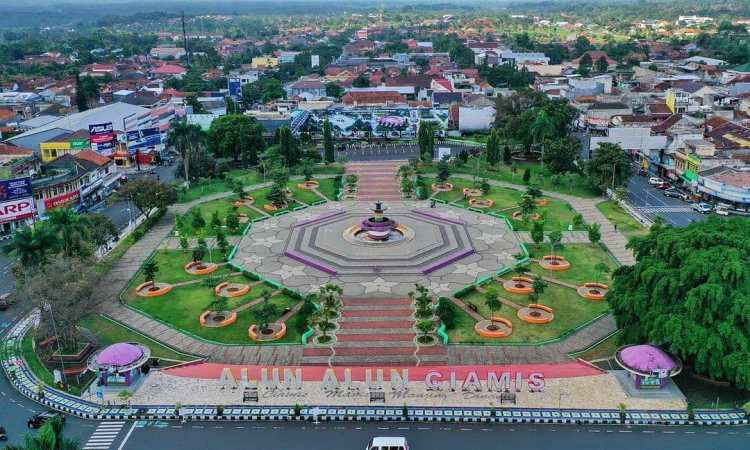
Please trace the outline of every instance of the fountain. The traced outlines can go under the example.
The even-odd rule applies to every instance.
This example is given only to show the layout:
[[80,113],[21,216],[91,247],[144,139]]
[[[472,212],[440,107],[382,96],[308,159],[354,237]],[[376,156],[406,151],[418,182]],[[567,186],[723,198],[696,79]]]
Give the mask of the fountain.
[[382,201],[377,201],[370,207],[373,212],[373,216],[364,220],[359,224],[349,227],[344,233],[344,238],[351,243],[364,244],[392,244],[413,238],[413,231],[409,228],[383,215],[388,208]]

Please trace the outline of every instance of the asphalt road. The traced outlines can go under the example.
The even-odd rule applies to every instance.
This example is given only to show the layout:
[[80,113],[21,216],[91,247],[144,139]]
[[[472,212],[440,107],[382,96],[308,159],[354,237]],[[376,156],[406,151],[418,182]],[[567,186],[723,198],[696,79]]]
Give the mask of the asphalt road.
[[630,202],[636,209],[644,215],[652,219],[657,216],[661,216],[669,223],[676,226],[687,226],[692,222],[705,220],[707,216],[693,211],[690,202],[686,202],[679,199],[664,196],[663,191],[655,188],[648,184],[648,178],[636,175],[630,179],[628,187]]

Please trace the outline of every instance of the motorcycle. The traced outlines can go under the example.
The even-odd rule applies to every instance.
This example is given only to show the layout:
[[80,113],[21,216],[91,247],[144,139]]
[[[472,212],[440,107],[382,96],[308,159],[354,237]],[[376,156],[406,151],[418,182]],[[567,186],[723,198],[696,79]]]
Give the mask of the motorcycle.
[[7,440],[7,436],[5,428],[0,426],[0,441],[4,441]]

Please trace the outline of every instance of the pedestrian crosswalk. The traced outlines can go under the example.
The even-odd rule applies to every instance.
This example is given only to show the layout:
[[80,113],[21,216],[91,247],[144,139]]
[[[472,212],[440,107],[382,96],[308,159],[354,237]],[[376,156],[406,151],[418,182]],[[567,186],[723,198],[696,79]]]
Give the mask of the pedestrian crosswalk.
[[122,421],[112,421],[110,422],[102,422],[99,425],[83,447],[83,450],[109,450],[119,435],[126,422]]

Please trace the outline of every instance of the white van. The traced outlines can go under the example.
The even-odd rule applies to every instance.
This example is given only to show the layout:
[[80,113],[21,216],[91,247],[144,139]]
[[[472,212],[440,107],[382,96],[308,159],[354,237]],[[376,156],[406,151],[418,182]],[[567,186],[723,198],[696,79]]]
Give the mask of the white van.
[[730,212],[730,206],[728,205],[719,203],[715,208],[714,211],[716,214],[725,216],[729,216]]
[[409,445],[404,437],[374,437],[367,446],[365,450],[409,450]]

